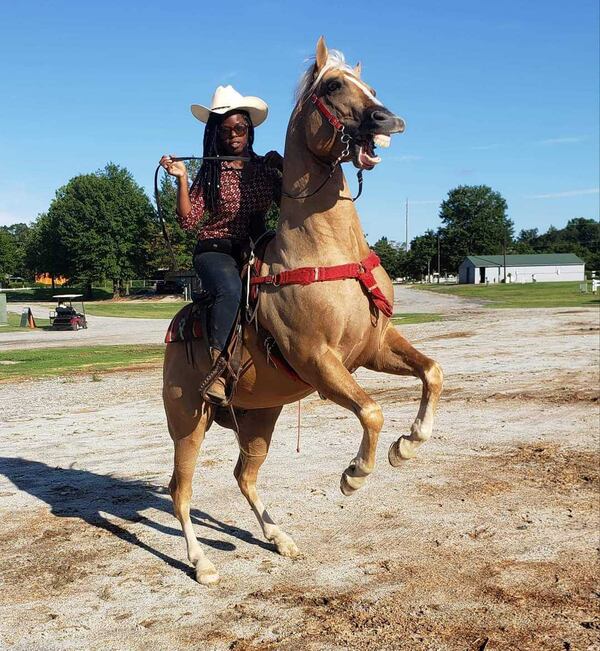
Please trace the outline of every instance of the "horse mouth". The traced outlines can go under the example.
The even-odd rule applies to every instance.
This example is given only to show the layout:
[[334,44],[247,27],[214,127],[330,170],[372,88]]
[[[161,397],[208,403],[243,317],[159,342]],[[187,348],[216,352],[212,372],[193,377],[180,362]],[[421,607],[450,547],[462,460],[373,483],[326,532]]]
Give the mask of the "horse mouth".
[[353,159],[353,163],[358,169],[365,170],[372,170],[382,159],[374,153],[377,146],[384,147],[388,147],[391,139],[389,135],[381,134],[369,135],[365,140],[361,141],[356,144]]

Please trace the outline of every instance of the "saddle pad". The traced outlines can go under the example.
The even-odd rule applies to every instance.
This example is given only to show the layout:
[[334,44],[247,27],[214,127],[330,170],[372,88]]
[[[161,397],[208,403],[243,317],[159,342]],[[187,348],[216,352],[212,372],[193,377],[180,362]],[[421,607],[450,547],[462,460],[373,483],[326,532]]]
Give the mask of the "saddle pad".
[[201,327],[201,322],[191,310],[194,306],[191,302],[176,313],[168,327],[164,340],[166,344],[177,342],[188,341],[198,339],[202,339],[203,335]]
[[[164,340],[166,344],[180,342],[190,341],[204,338],[201,326],[201,321],[197,317],[195,311],[192,313],[193,304],[188,304],[176,313],[171,322],[167,330]],[[282,370],[294,379],[303,382],[291,366],[287,362],[275,344],[269,351],[269,358],[272,365],[276,368]]]

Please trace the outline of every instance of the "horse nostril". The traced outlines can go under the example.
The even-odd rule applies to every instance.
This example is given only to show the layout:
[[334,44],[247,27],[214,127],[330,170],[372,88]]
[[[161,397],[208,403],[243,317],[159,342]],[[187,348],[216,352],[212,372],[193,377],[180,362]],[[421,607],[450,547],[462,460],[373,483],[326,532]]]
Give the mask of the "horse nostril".
[[389,119],[389,114],[379,110],[374,110],[371,114],[371,119],[378,122],[381,122],[385,121]]

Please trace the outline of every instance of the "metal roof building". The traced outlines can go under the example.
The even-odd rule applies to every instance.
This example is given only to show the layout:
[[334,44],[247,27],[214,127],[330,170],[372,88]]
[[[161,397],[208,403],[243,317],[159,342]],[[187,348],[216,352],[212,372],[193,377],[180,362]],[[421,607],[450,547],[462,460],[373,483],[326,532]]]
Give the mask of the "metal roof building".
[[518,283],[539,282],[574,281],[583,281],[585,277],[585,262],[574,254],[566,253],[556,254],[545,254],[467,256],[459,267],[459,283],[473,284],[486,283],[498,283],[504,281],[506,268],[506,282]]

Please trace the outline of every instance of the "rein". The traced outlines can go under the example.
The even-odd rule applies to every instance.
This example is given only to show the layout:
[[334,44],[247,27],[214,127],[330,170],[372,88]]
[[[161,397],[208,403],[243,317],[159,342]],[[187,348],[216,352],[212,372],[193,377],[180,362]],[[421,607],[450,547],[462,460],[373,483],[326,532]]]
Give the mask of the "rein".
[[[354,139],[345,131],[345,126],[325,105],[321,99],[314,93],[310,96],[310,100],[315,106],[319,112],[335,130],[341,134],[340,140],[344,146],[344,150],[333,163],[329,163],[330,170],[328,175],[318,187],[312,193],[292,195],[286,192],[282,188],[282,195],[288,198],[296,200],[302,200],[313,196],[319,192],[332,177],[336,169],[341,163],[342,159],[346,157],[350,152],[350,141]],[[360,168],[357,172],[357,177],[359,188],[357,195],[351,200],[354,202],[361,196],[363,187],[363,172]]]

